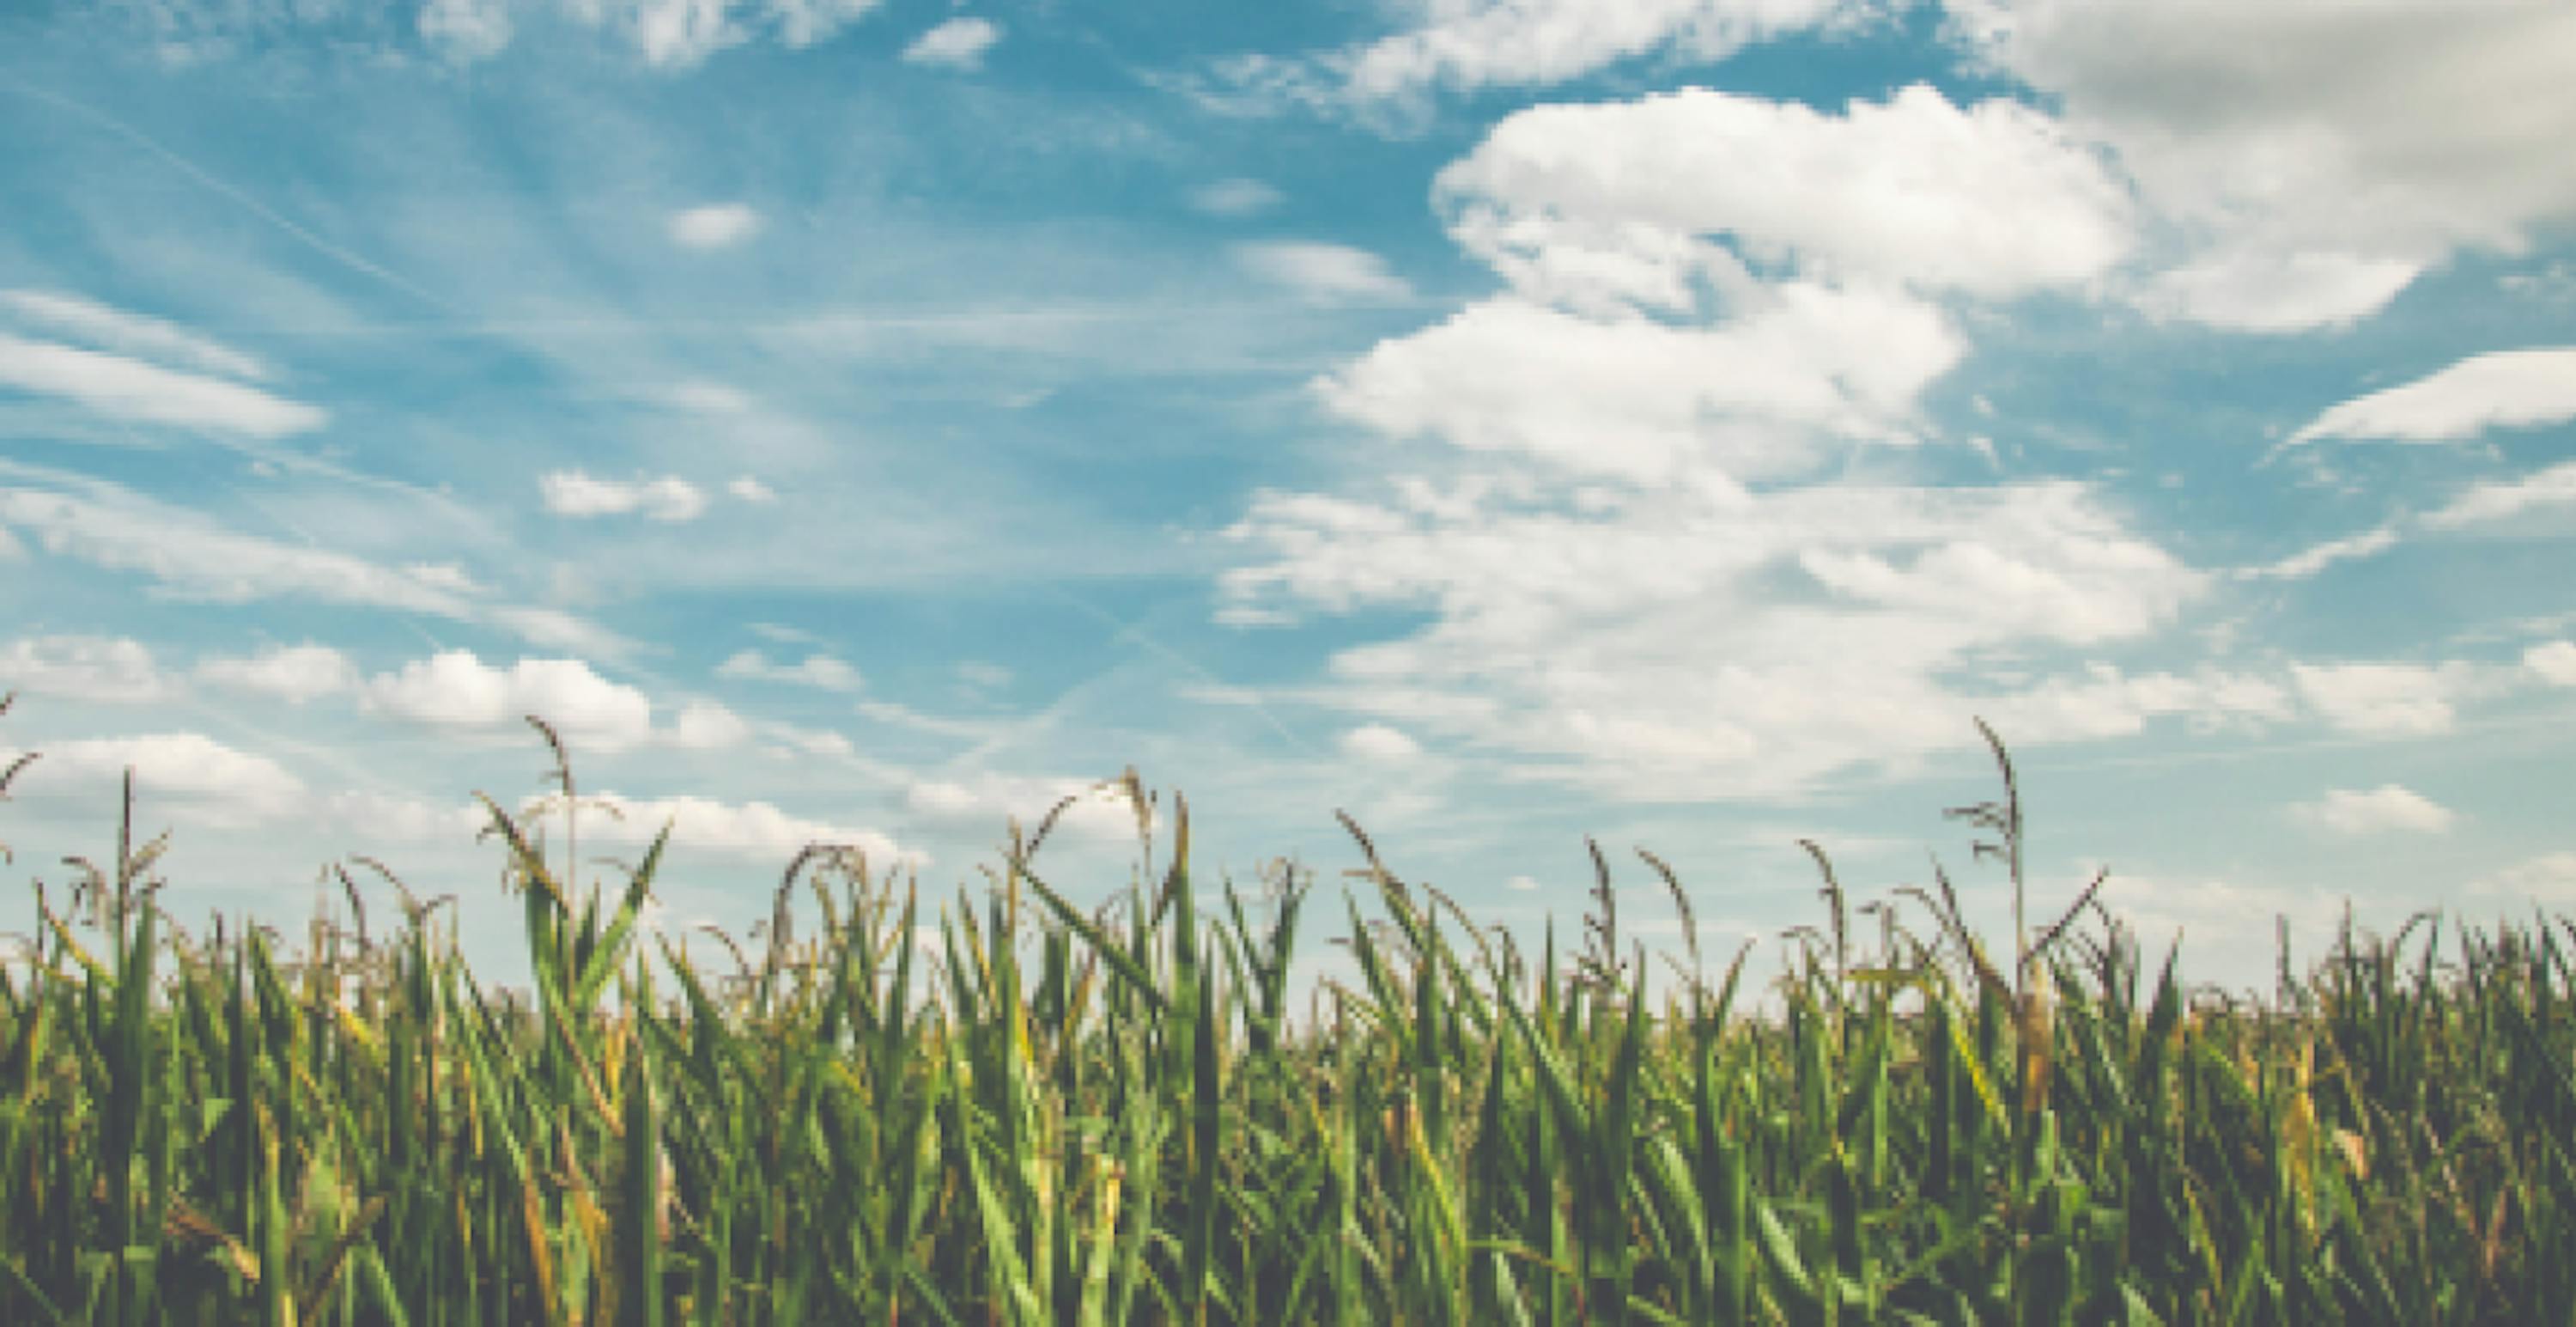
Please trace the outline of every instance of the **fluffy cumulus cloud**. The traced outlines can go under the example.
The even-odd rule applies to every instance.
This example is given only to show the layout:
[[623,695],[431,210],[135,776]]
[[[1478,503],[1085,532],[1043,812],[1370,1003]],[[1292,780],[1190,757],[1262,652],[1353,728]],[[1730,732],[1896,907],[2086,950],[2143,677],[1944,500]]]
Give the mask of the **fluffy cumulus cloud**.
[[1921,395],[1969,352],[1960,304],[2095,290],[2133,245],[2129,203],[2097,154],[2030,109],[2002,101],[1962,107],[1920,86],[1829,113],[1712,91],[1516,113],[1442,174],[1435,194],[1458,245],[1496,270],[1509,288],[1418,332],[1385,340],[1315,384],[1326,407],[1395,441],[1440,444],[1418,476],[1337,493],[1263,493],[1230,532],[1247,559],[1223,579],[1226,620],[1253,625],[1380,608],[1429,614],[1429,626],[1339,651],[1318,697],[1384,725],[1505,754],[1524,771],[1652,800],[1795,791],[1854,765],[1898,763],[1974,740],[1971,713],[2008,717],[2033,741],[2115,736],[2169,716],[2197,724],[2273,722],[2297,708],[2281,685],[2232,673],[2127,673],[2105,662],[2060,677],[1991,665],[2021,655],[2107,649],[2155,637],[2209,581],[2145,538],[2094,487],[2069,481],[1945,487],[1830,479],[1824,464],[1857,448],[1918,442]]
[[1321,400],[1336,413],[1395,438],[1433,437],[1469,450],[1537,460],[1574,475],[1652,482],[1694,473],[1714,482],[1796,473],[1810,467],[1831,445],[1910,441],[1917,393],[1960,361],[1966,347],[1948,317],[1936,308],[1902,296],[1794,283],[1758,294],[1738,316],[1711,324],[1680,324],[1638,315],[1597,317],[1513,295],[1482,301],[1419,333],[1386,341],[1316,384]]
[[905,849],[884,832],[798,816],[765,801],[730,803],[693,796],[633,797],[611,792],[596,795],[609,812],[583,821],[584,842],[643,847],[669,825],[673,850],[709,852],[778,869],[811,845],[858,849],[871,872],[925,863],[925,855]]
[[1382,258],[1367,251],[1338,244],[1295,241],[1269,241],[1237,245],[1232,252],[1237,263],[1248,273],[1319,303],[1397,300],[1410,296],[1411,286],[1389,269]]
[[2251,331],[2283,331],[2341,323],[2375,312],[2422,273],[2462,248],[2519,253],[2539,231],[2576,216],[2576,174],[2564,169],[2564,144],[2576,138],[2576,100],[2564,95],[2565,70],[2576,65],[2576,9],[2554,4],[2093,4],[2075,0],[1947,0],[1959,31],[1983,58],[2056,102],[2071,131],[2109,147],[2173,238],[2171,259],[2141,294],[2148,307],[2181,318]]
[[152,704],[173,698],[178,692],[177,684],[160,670],[149,648],[132,639],[79,635],[61,635],[17,640],[0,649],[0,694],[13,690],[35,695],[114,704]]
[[1668,308],[1689,307],[1701,281],[1732,282],[1745,260],[1835,282],[1864,281],[1998,298],[2095,282],[2123,257],[2131,245],[2130,204],[2121,183],[2097,156],[2042,113],[2006,99],[1959,107],[1928,86],[1915,85],[1881,102],[1854,101],[1837,113],[1705,89],[1690,89],[1618,104],[1544,106],[1518,112],[1498,125],[1470,155],[1441,172],[1435,189],[1461,242],[1529,291],[1582,295],[1587,288]]
[[[689,248],[704,250],[728,248],[746,241],[759,231],[763,223],[760,213],[747,204],[735,202],[703,205],[673,213],[667,224],[668,233],[673,242]],[[696,397],[701,404],[707,399],[702,390]]]
[[2523,664],[2528,671],[2549,685],[2563,687],[2576,687],[2576,642],[2561,640],[2531,646],[2523,654]]
[[916,65],[964,70],[979,69],[986,54],[1004,35],[999,25],[978,16],[958,16],[946,20],[923,32],[903,50],[902,59]]
[[761,650],[750,649],[739,652],[722,662],[716,670],[720,677],[804,686],[827,691],[854,692],[862,688],[863,680],[858,671],[846,662],[830,655],[815,653],[794,664],[771,660]]
[[1366,724],[1345,731],[1339,737],[1338,746],[1346,756],[1372,763],[1395,763],[1408,761],[1422,753],[1417,741],[1399,729],[1383,724]]
[[554,471],[540,476],[540,490],[547,511],[560,516],[582,518],[635,514],[664,523],[686,523],[704,514],[707,504],[706,494],[694,484],[673,476],[628,481],[594,477],[580,470]]
[[2331,724],[2346,731],[2370,736],[2417,736],[2448,732],[2455,722],[2455,704],[2474,684],[2473,672],[2465,666],[2358,662],[2320,665],[2292,664],[2290,672],[2302,697]]
[[270,696],[296,704],[355,690],[359,684],[359,671],[345,655],[332,647],[311,643],[273,647],[247,657],[209,657],[200,661],[195,674],[205,682],[228,689]]
[[2527,428],[2576,420],[2576,346],[2482,353],[2415,381],[2362,396],[2330,408],[2291,437],[2292,445],[2333,438],[2432,443],[2468,440],[2495,428]]
[[[239,750],[196,732],[165,732],[139,735],[93,738],[43,744],[40,758],[11,786],[14,794],[32,797],[94,798],[110,794],[129,768],[133,773],[138,797],[156,802],[149,810],[156,815],[166,809],[179,820],[224,825],[269,822],[309,810],[307,790],[302,780],[266,756]],[[0,755],[0,769],[16,759],[17,752]]]
[[2319,800],[2294,806],[2293,813],[2302,820],[2339,835],[2358,836],[2390,833],[2447,834],[2457,818],[2455,812],[2401,785],[2389,784],[2370,790],[2331,789]]
[[1267,556],[1224,579],[1229,599],[1287,617],[1382,607],[1433,612],[1433,624],[1413,634],[1345,649],[1334,658],[1327,698],[1378,718],[1524,758],[1531,769],[1654,800],[1790,791],[1837,771],[1973,742],[1970,714],[2018,709],[2048,720],[2047,737],[2102,736],[2165,715],[2263,718],[2285,709],[2277,690],[2245,679],[2090,674],[2052,689],[1959,685],[1977,657],[2000,648],[2109,643],[2139,637],[2169,623],[2205,579],[2133,534],[2084,486],[2060,483],[1964,491],[1820,484],[1756,497],[1725,489],[1626,494],[1593,512],[1510,494],[1407,485],[1389,502],[1282,493],[1264,498],[1231,534]]
[[520,659],[507,668],[486,664],[468,650],[449,650],[369,679],[362,690],[367,704],[376,710],[432,727],[472,730],[495,730],[520,724],[531,714],[552,723],[569,742],[612,750],[634,747],[652,737],[650,701],[640,690],[603,678],[581,661],[569,659]]
[[739,745],[751,736],[750,725],[727,707],[713,701],[697,700],[684,705],[675,719],[671,736],[675,744],[690,749],[720,749]]

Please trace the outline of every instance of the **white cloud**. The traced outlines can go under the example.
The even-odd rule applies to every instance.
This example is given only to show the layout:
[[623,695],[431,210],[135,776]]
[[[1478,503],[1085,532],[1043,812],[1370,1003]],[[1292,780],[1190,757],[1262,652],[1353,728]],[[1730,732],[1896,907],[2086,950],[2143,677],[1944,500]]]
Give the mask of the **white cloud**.
[[674,213],[668,223],[669,236],[674,242],[690,248],[705,250],[730,247],[749,239],[762,228],[762,216],[748,204],[737,202],[699,206]]
[[1317,384],[1323,401],[1337,413],[1394,437],[1435,436],[1464,449],[1531,456],[1570,472],[1649,483],[1710,469],[1737,478],[1795,473],[1835,440],[1901,443],[1910,439],[1917,392],[1958,363],[1966,347],[1946,316],[1927,303],[1879,292],[1843,292],[1801,283],[1787,286],[1736,321],[1701,328],[1642,317],[1592,319],[1509,296],[1478,302],[1432,328],[1384,342]]
[[751,727],[729,708],[713,701],[695,700],[683,706],[674,724],[671,739],[679,746],[692,749],[715,749],[737,746],[751,736]]
[[0,651],[0,693],[12,690],[77,700],[122,704],[148,704],[170,699],[178,692],[175,683],[161,673],[149,649],[133,639],[78,635],[61,635],[16,640]]
[[444,56],[459,63],[472,63],[496,56],[510,44],[515,34],[507,0],[427,0],[418,13],[416,28],[423,42]]
[[980,69],[985,55],[1003,36],[1000,26],[982,17],[960,16],[948,19],[923,32],[903,50],[901,58],[911,64],[965,70]]
[[2514,865],[2472,884],[2468,892],[2477,897],[2502,899],[2521,906],[2536,906],[2557,910],[2576,908],[2576,852],[2561,851],[2539,855]]
[[2295,961],[2303,963],[2322,953],[2349,915],[2363,927],[2385,920],[2386,909],[2368,906],[2369,901],[2312,887],[2300,888],[2245,884],[2222,879],[2153,876],[2114,870],[2102,899],[2107,909],[2132,926],[2151,953],[2180,938],[2180,965],[2188,983],[2212,982],[2240,989],[2271,990],[2278,974],[2280,926],[2286,924]]
[[2561,640],[2535,645],[2527,649],[2522,658],[2524,668],[2551,686],[2576,687],[2576,642]]
[[[179,816],[209,824],[237,824],[277,820],[305,810],[306,790],[301,780],[266,756],[240,751],[197,732],[172,732],[131,736],[84,739],[41,745],[42,758],[13,785],[13,793],[92,798],[109,794],[128,768],[132,769],[139,798],[168,798]],[[157,814],[159,807],[146,805],[145,815]]]
[[579,659],[520,659],[507,669],[485,664],[470,650],[449,650],[368,680],[363,694],[371,707],[418,723],[448,728],[497,729],[521,725],[531,713],[553,724],[568,742],[614,751],[636,746],[651,737],[651,705],[642,691],[602,678]]
[[767,7],[776,22],[780,41],[791,48],[804,48],[828,39],[845,26],[878,8],[882,0],[767,0]]
[[185,427],[271,440],[321,428],[330,418],[325,411],[241,383],[174,370],[135,359],[48,342],[30,341],[0,332],[0,386],[65,399],[112,418],[139,423]]
[[2394,833],[2446,834],[2456,821],[2456,813],[2402,786],[2389,783],[2373,790],[2329,790],[2320,800],[2292,807],[2293,813],[2301,819],[2335,833],[2348,836]]
[[355,690],[359,682],[358,670],[344,654],[328,646],[309,643],[292,646],[275,646],[249,657],[211,657],[200,660],[196,674],[209,684],[271,696],[299,705],[321,697]]
[[1137,833],[1136,810],[1121,787],[1095,780],[978,774],[954,779],[915,780],[905,789],[905,811],[923,822],[948,829],[1000,833],[1012,819],[1031,832],[1060,803],[1072,799],[1056,822],[1059,831],[1077,834],[1097,842],[1132,843]]
[[755,635],[780,644],[820,645],[823,641],[815,633],[799,628],[782,624],[766,622],[747,623],[746,629]]
[[2334,726],[2356,733],[2377,736],[2430,735],[2449,731],[2455,719],[2454,701],[2471,685],[2471,675],[2464,666],[2381,663],[2347,663],[2327,665],[2292,664],[2290,672],[2301,695]]
[[1387,268],[1383,259],[1373,253],[1343,245],[1316,242],[1274,241],[1240,244],[1233,249],[1234,260],[1250,274],[1319,303],[1400,300],[1411,296],[1411,286]]
[[622,0],[602,7],[619,16],[647,62],[655,66],[683,68],[696,65],[714,53],[745,40],[745,31],[729,17],[730,0]]
[[2304,580],[2313,577],[2337,562],[2367,558],[2393,547],[2400,540],[2397,526],[2389,524],[2351,536],[2323,542],[2267,566],[2243,569],[2238,575],[2250,579]]
[[2055,742],[2103,739],[2137,734],[2157,719],[2180,718],[2195,731],[2259,726],[2292,718],[2296,711],[2288,690],[2260,676],[2207,669],[2187,676],[2161,672],[2130,676],[2112,665],[2096,663],[2075,678],[2053,678],[2027,690],[1980,701],[1980,713],[2015,742]]
[[2576,419],[2576,346],[2491,352],[2466,359],[2421,379],[2333,406],[2289,438],[2290,446],[2326,438],[2369,439],[2425,443],[2467,440],[2494,428],[2529,428]]
[[469,842],[490,823],[488,813],[478,802],[435,802],[411,796],[366,789],[342,789],[321,798],[319,818],[357,840],[357,846],[373,852],[388,842],[420,844]]
[[2114,150],[2144,199],[2186,243],[2171,274],[2143,293],[2150,309],[2242,330],[2279,331],[2345,322],[2378,310],[2416,275],[2463,247],[2517,254],[2542,227],[2576,216],[2576,173],[2564,169],[2565,143],[2576,139],[2576,100],[2565,96],[2565,70],[2576,65],[2576,9],[2550,4],[2097,4],[2071,0],[1949,0],[1951,13],[1984,56],[2060,104],[2069,128]]
[[1489,86],[1543,86],[1581,77],[1618,62],[1666,49],[1693,61],[1715,62],[1747,45],[1825,23],[1839,12],[1863,8],[1836,0],[1436,0],[1416,7],[1423,17],[1419,26],[1314,60],[1292,64],[1256,60],[1240,66],[1242,71],[1301,97],[1367,103],[1414,101],[1440,88],[1470,91]]
[[863,688],[863,679],[857,670],[838,658],[820,653],[810,654],[800,663],[792,664],[771,661],[758,649],[739,651],[719,665],[716,672],[723,677],[800,685],[828,691],[853,692]]
[[642,648],[636,641],[598,623],[565,610],[539,606],[500,606],[489,609],[484,616],[537,648],[611,659],[628,659]]
[[594,815],[583,820],[584,842],[642,847],[669,824],[675,849],[708,851],[780,868],[810,844],[855,847],[863,853],[871,872],[927,862],[925,855],[905,849],[883,832],[799,817],[765,801],[731,803],[691,796],[640,798],[609,792],[596,795],[615,811],[613,815]]
[[996,689],[1007,687],[1013,681],[1014,673],[1010,668],[990,661],[966,660],[955,665],[955,672],[961,681],[971,686],[984,689]]
[[284,597],[431,615],[452,620],[488,620],[543,646],[581,649],[608,657],[632,651],[635,643],[555,609],[479,605],[470,597],[482,590],[453,563],[387,566],[333,550],[239,533],[191,510],[149,499],[113,484],[0,462],[0,479],[17,473],[49,479],[77,492],[0,485],[0,528],[14,526],[32,536],[48,555],[74,558],[105,569],[138,573],[156,582],[158,594],[230,605]]
[[1229,534],[1258,557],[1222,580],[1226,602],[1294,614],[1382,609],[1432,612],[1433,623],[1409,634],[1341,650],[1315,699],[1516,758],[1518,772],[1581,782],[1618,795],[1653,801],[1796,791],[1847,767],[1893,764],[1974,742],[1973,713],[2017,711],[2053,741],[2130,731],[2149,717],[2264,718],[2285,709],[2276,690],[2244,679],[2136,677],[2101,671],[2072,686],[2003,689],[1975,683],[1977,660],[2001,650],[2136,638],[2165,626],[2206,580],[2132,534],[2085,486],[2061,483],[1950,490],[1823,485],[1760,495],[1692,487],[1622,497],[1595,512],[1526,497],[1403,486],[1388,503],[1310,495],[1267,495]]
[[1421,754],[1421,747],[1417,741],[1400,730],[1384,724],[1367,724],[1344,731],[1338,739],[1338,745],[1344,754],[1360,760],[1376,763],[1393,763],[1407,761]]
[[2531,512],[2549,512],[2576,504],[2576,460],[2559,463],[2518,480],[2487,482],[2473,485],[2424,518],[2428,527],[2451,529],[2509,521]]
[[1278,189],[1260,180],[1243,177],[1232,177],[1211,182],[1191,190],[1187,198],[1192,208],[1207,215],[1232,218],[1247,217],[1271,210],[1284,200]]
[[1542,887],[1537,880],[1527,875],[1514,875],[1506,881],[1506,888],[1518,892],[1536,892]]
[[270,377],[270,370],[256,357],[167,321],[121,310],[79,296],[32,290],[0,290],[0,306],[24,320],[89,343],[95,349],[149,359],[217,375],[256,381]]
[[755,476],[744,475],[731,480],[726,486],[728,494],[740,501],[757,505],[765,505],[777,502],[778,496],[775,491]]
[[847,760],[855,757],[856,749],[846,736],[836,731],[802,728],[791,724],[764,724],[759,731],[763,737],[779,744],[773,753]]
[[1915,84],[1882,103],[1853,101],[1839,113],[1697,88],[1617,104],[1541,106],[1517,112],[1498,125],[1470,155],[1442,170],[1435,188],[1457,240],[1529,293],[1590,305],[1608,297],[1679,310],[1693,306],[1699,279],[1740,285],[1739,262],[1785,268],[1816,282],[1878,282],[1997,298],[2095,283],[2131,247],[2130,203],[2119,181],[2097,156],[2039,111],[2005,99],[1957,108],[1935,89]]
[[593,477],[579,470],[547,472],[539,480],[546,510],[563,517],[582,518],[638,513],[657,522],[680,523],[694,520],[705,512],[707,501],[704,492],[687,481],[674,476],[624,481]]
[[2238,332],[2285,333],[2349,324],[2382,308],[2420,274],[2424,264],[2411,259],[2380,258],[2340,252],[2279,251],[2251,245],[2205,254],[2155,275],[2137,298],[2142,309],[2157,317],[2187,320]]
[[749,413],[755,404],[750,396],[738,389],[722,383],[704,380],[686,380],[657,393],[658,399],[675,408],[701,414],[716,415],[739,415]]
[[437,563],[411,563],[400,568],[403,573],[424,586],[460,595],[480,595],[486,590],[459,564],[452,562]]

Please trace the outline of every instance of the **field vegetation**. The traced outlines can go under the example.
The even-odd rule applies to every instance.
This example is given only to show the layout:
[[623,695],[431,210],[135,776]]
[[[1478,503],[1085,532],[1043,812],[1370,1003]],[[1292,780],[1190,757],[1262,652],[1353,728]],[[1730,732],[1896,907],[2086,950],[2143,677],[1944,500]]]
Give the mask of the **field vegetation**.
[[[987,890],[934,900],[843,852],[815,848],[786,870],[771,921],[719,965],[697,964],[649,923],[661,843],[597,889],[574,885],[575,788],[559,750],[554,798],[489,818],[528,942],[529,989],[487,988],[457,954],[455,913],[363,859],[347,864],[347,912],[291,943],[258,926],[183,930],[156,867],[160,847],[127,833],[59,899],[35,890],[32,932],[0,981],[0,1320],[12,1323],[2116,1323],[2576,1323],[2576,927],[2560,917],[2477,931],[2427,916],[2384,938],[2348,929],[2324,960],[2261,1000],[2187,988],[2087,893],[1990,950],[1963,920],[1948,878],[1860,904],[1823,868],[1822,923],[1787,937],[1786,960],[1643,950],[1620,928],[1618,879],[1690,899],[1663,861],[1610,862],[1579,932],[1523,947],[1395,870],[1353,825],[1366,867],[1332,894],[1291,873],[1245,889],[1192,876],[1187,811],[1174,798],[1159,861],[1103,908],[1080,907],[1045,871],[1044,824],[1018,836]],[[1957,811],[2020,897],[2021,806],[2002,745],[1998,799]],[[1291,986],[1301,934],[1337,932],[1347,980]]]

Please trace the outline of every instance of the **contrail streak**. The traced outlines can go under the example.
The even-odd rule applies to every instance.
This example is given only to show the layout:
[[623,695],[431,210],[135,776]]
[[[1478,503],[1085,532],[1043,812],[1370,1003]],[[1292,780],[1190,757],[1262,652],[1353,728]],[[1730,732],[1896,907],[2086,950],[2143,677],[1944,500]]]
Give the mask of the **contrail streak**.
[[0,80],[0,87],[73,114],[150,153],[199,184],[236,203],[313,250],[350,269],[370,277],[445,313],[462,316],[465,312],[395,272],[325,239],[277,212],[242,189],[209,172],[144,133],[100,111],[59,94],[12,79]]

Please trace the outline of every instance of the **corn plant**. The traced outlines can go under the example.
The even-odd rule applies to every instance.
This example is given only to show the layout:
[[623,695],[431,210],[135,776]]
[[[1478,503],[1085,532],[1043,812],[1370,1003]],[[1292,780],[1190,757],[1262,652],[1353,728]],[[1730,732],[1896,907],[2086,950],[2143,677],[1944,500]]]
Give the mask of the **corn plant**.
[[[2016,892],[2016,936],[2001,962],[1964,921],[1948,875],[1857,906],[1820,848],[1826,924],[1794,933],[1767,989],[1743,952],[1711,975],[1675,868],[1640,854],[1686,919],[1684,953],[1655,956],[1622,939],[1611,858],[1595,846],[1596,903],[1569,949],[1482,929],[1446,893],[1400,877],[1351,823],[1364,866],[1334,907],[1343,976],[1291,989],[1314,878],[1282,868],[1249,890],[1193,874],[1187,806],[1175,797],[1160,868],[1091,907],[1044,865],[1045,828],[1014,838],[986,891],[938,895],[850,851],[817,846],[788,865],[756,941],[712,965],[647,921],[668,833],[611,880],[585,885],[573,863],[580,797],[552,732],[554,796],[531,807],[483,804],[529,951],[526,990],[483,986],[460,955],[454,913],[370,858],[333,868],[343,902],[297,945],[252,924],[189,933],[174,919],[157,840],[137,843],[130,789],[107,865],[80,864],[63,905],[40,883],[22,962],[0,970],[0,1320],[15,1322],[559,1324],[978,1323],[2571,1323],[2576,1309],[2576,1022],[2568,1004],[2576,926],[2561,917],[2475,931],[2427,915],[2383,939],[2349,926],[2314,969],[2263,1001],[2189,988],[2102,906],[2099,877],[2047,926],[2024,916],[2019,791],[1999,740],[2000,798],[1960,810]],[[393,899],[393,924],[370,930],[368,896]]]

